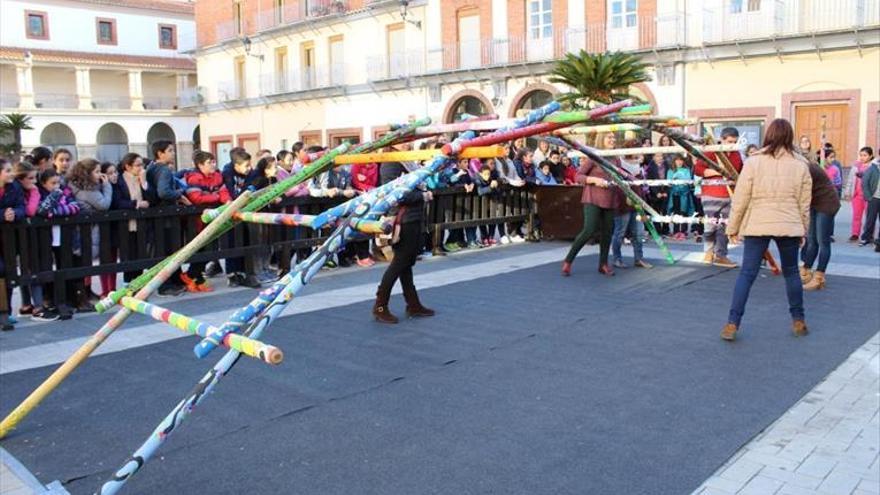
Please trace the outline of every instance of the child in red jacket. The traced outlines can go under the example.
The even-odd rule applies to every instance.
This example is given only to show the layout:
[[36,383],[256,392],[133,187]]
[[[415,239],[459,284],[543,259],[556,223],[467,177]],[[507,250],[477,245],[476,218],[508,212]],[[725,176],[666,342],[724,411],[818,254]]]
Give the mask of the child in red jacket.
[[[208,208],[214,208],[230,201],[230,194],[224,184],[223,176],[218,170],[214,155],[208,152],[196,151],[193,157],[195,168],[184,175],[184,180],[187,185],[186,196],[192,204]],[[213,290],[204,277],[206,262],[193,262],[186,273],[181,274],[181,279],[188,292],[209,292]],[[204,226],[199,219],[198,227],[200,231]]]

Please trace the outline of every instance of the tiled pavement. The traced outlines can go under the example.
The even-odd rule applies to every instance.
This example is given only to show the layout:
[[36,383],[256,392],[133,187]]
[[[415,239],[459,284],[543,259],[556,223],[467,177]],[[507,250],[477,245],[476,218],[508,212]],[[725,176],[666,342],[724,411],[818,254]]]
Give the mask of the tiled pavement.
[[696,491],[694,495],[729,495],[733,494],[788,495],[859,495],[880,494],[880,376],[880,334],[876,334],[778,420],[741,449]]

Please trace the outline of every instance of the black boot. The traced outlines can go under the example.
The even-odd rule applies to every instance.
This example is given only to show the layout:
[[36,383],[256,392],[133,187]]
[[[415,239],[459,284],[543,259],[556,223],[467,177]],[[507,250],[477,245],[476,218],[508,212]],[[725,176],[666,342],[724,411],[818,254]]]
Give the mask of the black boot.
[[377,293],[372,313],[377,322],[389,324],[396,324],[400,321],[396,316],[391,313],[388,307],[390,296],[388,293],[384,293],[380,289]]
[[403,288],[404,297],[407,305],[406,308],[406,312],[409,317],[429,317],[435,315],[435,311],[422,305],[418,297],[417,291],[414,286],[409,287],[405,286]]

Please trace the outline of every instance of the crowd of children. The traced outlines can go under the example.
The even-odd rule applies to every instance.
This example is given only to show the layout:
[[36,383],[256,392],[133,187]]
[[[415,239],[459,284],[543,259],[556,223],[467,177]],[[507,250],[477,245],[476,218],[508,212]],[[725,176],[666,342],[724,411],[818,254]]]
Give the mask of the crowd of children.
[[[86,158],[73,162],[69,150],[38,147],[17,164],[0,160],[0,210],[3,222],[17,222],[30,217],[52,218],[117,209],[138,209],[174,205],[194,205],[210,209],[229,202],[248,189],[260,189],[299,172],[312,154],[321,152],[324,148],[297,143],[289,150],[261,150],[255,158],[243,148],[232,148],[227,162],[220,168],[216,157],[207,151],[195,151],[191,167],[177,164],[173,142],[159,141],[151,144],[149,157],[128,152],[117,164]],[[537,185],[575,185],[581,155],[566,149],[520,139],[506,145],[504,157],[489,159],[461,159],[456,166],[426,180],[427,189],[458,187],[465,193],[485,197],[499,196],[503,189]],[[697,183],[639,187],[635,189],[657,212],[682,215],[725,216],[730,204],[729,191],[722,185],[700,185],[700,179],[716,175],[698,160],[695,164],[683,154],[631,154],[616,161],[629,178],[683,180]],[[284,276],[294,261],[304,259],[311,250],[300,249],[291,260],[270,251],[266,256],[234,257],[221,261],[191,262],[185,271],[178,270],[158,291],[163,296],[212,291],[210,279],[225,272],[228,285],[256,288]],[[880,198],[875,190],[880,172],[870,146],[862,149],[851,173],[845,177],[832,146],[824,150],[826,174],[842,196],[853,199],[852,242],[871,243],[880,205]],[[99,275],[100,292],[93,293],[91,277],[67,282],[68,301],[54,301],[52,283],[21,285],[21,303],[16,315],[42,321],[69,319],[74,312],[93,312],[96,301],[117,288],[117,273]],[[287,196],[351,198],[379,186],[381,168],[377,162],[336,167],[286,192]],[[436,249],[450,252],[525,241],[522,221],[448,230],[442,237],[441,246],[431,246],[432,236],[426,235],[424,256]],[[712,262],[737,266],[727,258],[724,227],[657,223],[658,232],[672,240],[692,239],[705,243],[706,256]],[[614,266],[625,267],[620,251],[624,238],[633,242],[638,266],[651,267],[640,255],[644,228],[631,209],[623,207],[614,213],[614,230],[610,238]],[[352,242],[329,263],[328,267],[375,264],[371,240]],[[12,289],[3,272],[17,261],[0,259],[0,324],[5,331],[13,328],[15,314],[10,306]],[[92,253],[82,253],[82,240],[76,236],[71,254],[77,262],[98,257],[99,233],[96,226],[91,229]],[[114,231],[110,255],[128,261],[118,249],[118,235],[128,235],[130,244],[138,238],[138,222],[130,220],[127,231]],[[268,227],[249,223],[243,233],[249,239],[261,239]],[[170,231],[182,228],[178,218],[166,218],[163,225],[165,242],[170,242]],[[57,260],[61,250],[60,227],[52,227],[52,250]],[[722,142],[735,143],[740,138],[733,127],[722,131]],[[740,153],[726,154],[736,169],[743,167]],[[623,143],[628,148],[653,145],[650,139]],[[126,284],[138,276],[141,271],[126,271],[121,276]],[[421,142],[420,149],[439,148],[443,141]],[[800,141],[801,151],[813,157],[808,138]],[[401,163],[402,168],[412,171],[422,163]],[[170,246],[152,246],[156,253],[170,252]],[[655,144],[670,147],[671,141],[664,136]],[[287,206],[284,213],[298,213],[298,207]],[[751,145],[744,154],[754,153],[757,148]],[[303,228],[295,228],[295,235],[303,235]]]

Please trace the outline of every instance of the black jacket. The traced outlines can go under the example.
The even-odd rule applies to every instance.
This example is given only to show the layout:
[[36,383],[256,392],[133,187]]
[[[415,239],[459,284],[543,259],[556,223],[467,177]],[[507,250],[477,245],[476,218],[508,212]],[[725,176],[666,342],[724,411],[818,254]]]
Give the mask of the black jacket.
[[[399,203],[399,207],[405,208],[405,211],[400,221],[401,224],[419,222],[423,221],[424,213],[424,200],[423,191],[416,189],[405,194]],[[380,184],[383,185],[392,181],[406,173],[406,171],[402,164],[398,162],[390,162],[381,165],[380,170]],[[389,214],[396,214],[397,209]]]

